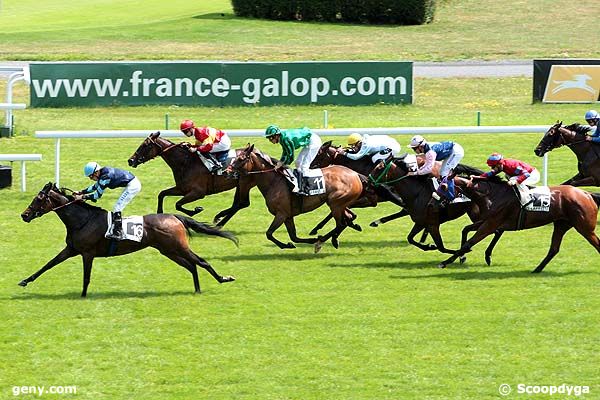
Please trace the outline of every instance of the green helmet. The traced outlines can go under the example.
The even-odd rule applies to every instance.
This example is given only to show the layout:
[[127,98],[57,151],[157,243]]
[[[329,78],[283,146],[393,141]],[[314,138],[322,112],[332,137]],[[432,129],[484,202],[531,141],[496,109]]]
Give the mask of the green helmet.
[[273,136],[277,134],[281,134],[281,131],[279,127],[275,125],[271,125],[266,129],[265,133],[265,137],[267,138]]

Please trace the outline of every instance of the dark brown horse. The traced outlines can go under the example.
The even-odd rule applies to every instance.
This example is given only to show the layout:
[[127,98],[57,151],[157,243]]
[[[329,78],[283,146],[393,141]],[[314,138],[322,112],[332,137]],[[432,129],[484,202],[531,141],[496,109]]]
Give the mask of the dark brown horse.
[[550,187],[551,199],[549,212],[531,211],[523,211],[524,215],[520,215],[521,211],[520,203],[511,187],[504,182],[499,182],[484,180],[471,180],[456,178],[455,183],[461,187],[465,194],[482,207],[487,207],[488,211],[481,220],[464,228],[464,231],[476,230],[475,234],[461,246],[458,252],[443,262],[439,266],[444,267],[471,250],[474,245],[490,234],[498,230],[505,231],[512,231],[520,229],[530,229],[553,223],[554,227],[550,248],[546,256],[533,272],[540,273],[559,251],[563,236],[569,229],[574,228],[600,253],[600,240],[595,232],[600,194],[586,192],[573,186],[563,185]]
[[248,181],[240,180],[225,176],[212,174],[201,161],[196,154],[192,154],[189,150],[189,142],[184,142],[177,144],[160,137],[160,132],[155,132],[148,136],[129,159],[128,164],[134,168],[158,156],[162,157],[172,171],[176,185],[160,192],[158,196],[158,202],[157,213],[163,213],[163,201],[166,196],[183,196],[176,204],[176,209],[190,216],[197,214],[204,209],[200,206],[192,210],[185,209],[183,205],[203,198],[207,195],[215,194],[235,188],[236,190],[233,203],[231,207],[218,213],[214,218],[213,222],[220,226],[225,225],[236,212],[250,205],[249,192],[253,185]]
[[152,214],[143,216],[143,236],[141,242],[127,240],[114,242],[104,237],[107,227],[107,211],[80,201],[74,201],[73,197],[60,190],[52,183],[47,183],[21,215],[23,221],[28,222],[51,211],[55,211],[67,228],[66,247],[38,271],[18,284],[23,287],[32,282],[49,269],[71,257],[81,255],[83,262],[83,290],[80,296],[85,297],[90,280],[94,257],[107,257],[121,255],[137,251],[147,247],[156,248],[165,256],[188,270],[192,275],[196,294],[200,292],[200,288],[196,266],[204,268],[220,283],[235,281],[233,277],[219,275],[210,264],[191,250],[188,243],[188,235],[193,231],[199,233],[224,237],[237,243],[235,236],[228,232],[222,231],[184,216],[167,214]]
[[[363,185],[359,175],[355,172],[347,168],[339,166],[333,166],[322,169],[325,182],[326,193],[304,197],[293,194],[284,175],[276,169],[273,159],[250,145],[241,152],[228,168],[232,171],[253,179],[265,199],[269,212],[275,216],[266,233],[267,238],[282,249],[295,247],[293,243],[284,243],[275,238],[272,234],[284,223],[286,227],[290,238],[294,243],[306,243],[315,244],[315,251],[319,251],[321,243],[331,238],[334,247],[338,247],[338,238],[342,231],[352,223],[353,216],[347,212],[347,208],[357,200],[363,193]],[[317,238],[297,238],[294,216],[308,212],[320,207],[323,203],[327,203],[336,222],[336,227],[325,235]]]
[[[425,251],[436,250],[445,253],[453,253],[457,251],[445,248],[439,228],[441,224],[459,218],[466,213],[473,222],[480,220],[482,213],[480,207],[472,202],[451,203],[441,208],[431,201],[433,189],[430,177],[422,176],[407,175],[408,167],[401,159],[393,162],[390,160],[377,165],[369,177],[374,185],[385,183],[391,187],[404,200],[414,225],[407,238],[409,243]],[[456,174],[481,175],[483,171],[460,163],[455,170]],[[413,239],[417,234],[425,229],[430,233],[435,245],[419,243]],[[491,265],[491,256],[493,248],[501,236],[502,232],[496,232],[496,236],[489,246],[486,252],[486,263]]]
[[[328,141],[323,143],[311,164],[311,168],[323,168],[332,165],[341,165],[359,173],[360,174],[366,176],[373,170],[374,166],[370,157],[364,157],[358,160],[353,160],[343,155],[341,146],[332,146],[332,141]],[[378,199],[376,203],[372,202],[368,197],[361,197],[351,208],[371,207],[376,206],[378,202],[390,201],[401,207],[404,205],[403,201],[392,193],[386,188],[379,186],[375,188]],[[383,223],[408,215],[406,209],[374,221],[371,226],[375,227]],[[331,213],[316,225],[310,233],[311,235],[316,234],[332,217]]]
[[568,180],[562,183],[563,185],[582,186],[600,186],[600,145],[594,143],[586,140],[586,134],[590,129],[589,127],[577,124],[573,124],[568,126],[562,126],[562,122],[556,122],[544,135],[534,151],[537,156],[541,157],[548,152],[559,147],[566,146],[576,155],[578,162],[578,173]]

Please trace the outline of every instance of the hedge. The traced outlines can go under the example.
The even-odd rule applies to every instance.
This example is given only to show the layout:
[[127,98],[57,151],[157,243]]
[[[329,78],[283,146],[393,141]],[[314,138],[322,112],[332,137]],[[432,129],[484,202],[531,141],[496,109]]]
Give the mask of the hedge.
[[232,0],[233,10],[237,16],[282,20],[296,20],[351,23],[413,25],[428,23],[433,20],[436,0]]

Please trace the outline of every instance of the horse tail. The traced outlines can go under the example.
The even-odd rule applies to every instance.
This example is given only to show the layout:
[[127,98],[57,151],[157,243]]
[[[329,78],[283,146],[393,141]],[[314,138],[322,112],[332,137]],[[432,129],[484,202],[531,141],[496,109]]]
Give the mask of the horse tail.
[[597,205],[600,207],[600,193],[591,193],[590,191],[590,194]]
[[230,240],[236,244],[236,246],[239,246],[239,241],[236,236],[232,233],[227,231],[221,230],[209,224],[199,222],[189,217],[174,214],[174,216],[183,224],[187,231],[191,237],[193,231],[197,233],[223,237]]
[[455,176],[456,175],[480,175],[484,173],[485,171],[479,169],[468,165],[462,164],[458,164],[454,169]]

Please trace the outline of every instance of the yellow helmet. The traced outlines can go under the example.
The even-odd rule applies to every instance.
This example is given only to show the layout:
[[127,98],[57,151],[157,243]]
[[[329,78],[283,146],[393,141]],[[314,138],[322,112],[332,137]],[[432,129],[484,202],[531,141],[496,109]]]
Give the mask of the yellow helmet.
[[358,133],[353,133],[349,135],[348,138],[347,142],[349,146],[352,146],[359,142],[360,142],[363,140],[362,136]]

